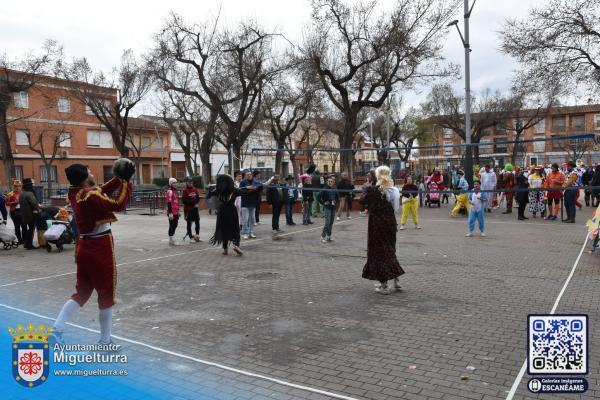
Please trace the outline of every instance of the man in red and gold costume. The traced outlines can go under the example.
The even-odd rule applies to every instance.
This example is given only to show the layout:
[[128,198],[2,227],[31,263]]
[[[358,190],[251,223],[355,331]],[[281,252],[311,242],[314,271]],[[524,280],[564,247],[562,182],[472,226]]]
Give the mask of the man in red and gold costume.
[[513,171],[513,165],[510,163],[506,163],[505,166],[504,171],[502,174],[502,189],[506,190],[505,195],[506,199],[506,203],[507,209],[501,214],[508,214],[512,213],[514,194],[512,190],[516,185],[515,175]]
[[113,170],[114,176],[110,181],[99,187],[94,186],[93,178],[86,165],[74,164],[64,170],[71,185],[68,196],[78,226],[79,234],[76,250],[77,273],[76,278],[76,291],[64,305],[54,325],[54,337],[57,342],[62,342],[62,334],[66,322],[72,314],[85,304],[95,289],[98,296],[100,331],[100,344],[111,344],[112,314],[115,296],[117,272],[115,262],[113,238],[111,232],[111,223],[117,220],[114,212],[125,210],[133,187],[129,181],[135,172],[135,167],[129,159],[120,159],[115,162]]

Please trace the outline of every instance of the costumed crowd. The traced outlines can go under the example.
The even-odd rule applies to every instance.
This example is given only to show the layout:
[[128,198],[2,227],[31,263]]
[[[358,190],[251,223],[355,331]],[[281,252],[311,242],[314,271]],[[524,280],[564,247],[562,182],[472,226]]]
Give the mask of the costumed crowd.
[[[230,175],[219,175],[210,194],[212,207],[216,212],[215,230],[209,241],[211,245],[222,245],[223,255],[228,255],[230,246],[237,256],[242,256],[241,240],[256,239],[255,228],[260,222],[263,193],[270,208],[272,235],[281,235],[280,216],[283,211],[287,227],[295,225],[293,210],[300,211],[303,226],[313,225],[318,218],[323,218],[322,228],[310,228],[321,231],[320,239],[325,245],[334,241],[334,222],[344,217],[348,220],[356,203],[361,216],[368,217],[367,238],[367,260],[363,268],[362,277],[376,282],[376,293],[387,294],[400,289],[399,278],[404,272],[396,255],[396,233],[404,229],[410,219],[416,229],[420,229],[419,210],[423,207],[441,206],[455,198],[450,215],[455,218],[462,214],[467,216],[467,237],[472,237],[476,224],[481,236],[485,236],[485,214],[504,207],[502,214],[512,214],[516,204],[518,221],[524,221],[532,217],[554,222],[561,215],[563,223],[575,223],[577,209],[582,210],[581,193],[586,206],[596,207],[600,202],[600,166],[586,168],[583,164],[571,161],[560,165],[517,167],[508,163],[501,169],[486,165],[474,174],[471,188],[461,169],[455,168],[442,172],[434,169],[425,176],[414,177],[407,175],[398,189],[388,166],[381,166],[368,173],[360,188],[356,187],[345,172],[339,175],[323,174],[313,165],[296,179],[290,174],[283,179],[277,174],[263,182],[258,171],[244,170]],[[37,225],[39,246],[46,240],[56,244],[62,251],[62,244],[74,241],[76,245],[75,259],[77,266],[75,292],[64,305],[55,322],[53,339],[61,342],[66,320],[86,303],[94,290],[98,293],[100,343],[110,343],[116,279],[116,268],[111,224],[117,220],[113,212],[125,211],[133,189],[130,181],[135,172],[133,162],[120,158],[114,165],[114,178],[100,186],[96,185],[93,175],[85,165],[74,164],[64,170],[70,185],[66,203],[73,210],[70,218],[65,208],[45,207],[38,202],[32,179],[14,180],[11,192],[0,194],[0,242],[23,246],[27,250],[34,249],[34,234]],[[175,236],[182,210],[186,225],[186,236],[191,241],[200,242],[200,205],[201,195],[192,178],[187,178],[184,189],[179,193],[176,179],[170,178],[165,198],[169,245],[176,245]],[[60,227],[58,236],[47,237],[47,232],[51,232],[53,221]],[[6,226],[9,218],[14,226],[14,233]]]

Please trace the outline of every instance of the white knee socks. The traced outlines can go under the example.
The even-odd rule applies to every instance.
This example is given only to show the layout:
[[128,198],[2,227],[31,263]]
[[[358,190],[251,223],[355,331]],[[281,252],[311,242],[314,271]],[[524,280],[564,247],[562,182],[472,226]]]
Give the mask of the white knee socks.
[[70,318],[75,311],[79,310],[80,306],[75,300],[69,299],[64,305],[55,322],[54,327],[57,331],[61,332],[64,330],[66,321]]
[[112,323],[112,316],[113,306],[105,309],[101,309],[99,312],[99,318],[101,335],[100,340],[101,344],[106,344],[110,343],[111,339]]

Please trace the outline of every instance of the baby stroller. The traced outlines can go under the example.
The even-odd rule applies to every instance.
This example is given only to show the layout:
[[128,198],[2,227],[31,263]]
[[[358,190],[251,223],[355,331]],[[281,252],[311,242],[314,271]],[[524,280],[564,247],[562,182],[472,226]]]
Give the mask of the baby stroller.
[[48,222],[48,228],[44,234],[44,238],[46,241],[46,249],[49,254],[52,250],[52,243],[56,246],[58,252],[62,252],[64,248],[63,244],[70,244],[74,242],[74,234],[72,224],[68,217],[68,213],[63,209],[62,209],[49,224]]
[[[13,248],[17,248],[19,245],[16,235],[12,232],[10,230],[4,223],[0,223],[0,244],[3,244],[4,250],[8,250]],[[1,217],[0,220],[1,222]]]
[[441,207],[441,202],[440,200],[441,196],[439,192],[438,193],[439,188],[436,182],[430,181],[427,186],[427,189],[434,192],[431,192],[427,193],[425,202],[428,207],[431,207],[432,204],[437,204],[438,207]]

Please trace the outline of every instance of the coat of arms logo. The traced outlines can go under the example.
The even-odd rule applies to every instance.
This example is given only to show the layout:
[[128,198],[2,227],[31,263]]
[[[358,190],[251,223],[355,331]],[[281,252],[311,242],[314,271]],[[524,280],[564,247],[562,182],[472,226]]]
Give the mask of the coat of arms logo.
[[26,328],[19,324],[15,329],[9,326],[9,332],[13,336],[12,349],[12,370],[14,379],[20,384],[26,387],[32,388],[40,385],[48,379],[49,373],[49,349],[48,338],[52,332],[52,328],[41,325],[37,327],[30,323]]

